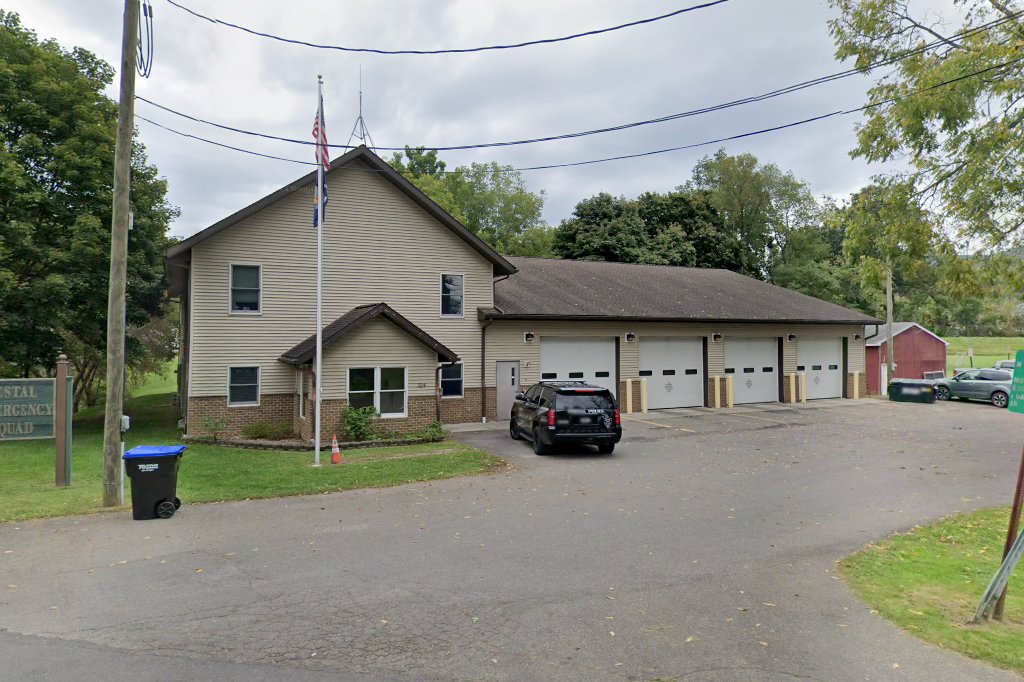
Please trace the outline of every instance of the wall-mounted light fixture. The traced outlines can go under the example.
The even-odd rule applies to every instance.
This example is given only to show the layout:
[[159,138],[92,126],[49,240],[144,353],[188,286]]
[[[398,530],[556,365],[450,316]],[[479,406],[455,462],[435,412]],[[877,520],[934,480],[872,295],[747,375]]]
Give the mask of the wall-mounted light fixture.
[[534,342],[535,338],[535,333],[531,331],[526,331],[523,336],[524,343],[530,343]]
[[721,333],[712,333],[711,337],[713,342],[721,342],[723,337]]
[[794,334],[788,334],[787,339],[790,342],[794,342],[796,339],[796,335]]
[[855,340],[860,340],[861,338],[861,334],[855,334],[854,337]]
[[636,342],[637,338],[636,334],[632,332],[625,332],[624,338],[627,343],[631,343]]

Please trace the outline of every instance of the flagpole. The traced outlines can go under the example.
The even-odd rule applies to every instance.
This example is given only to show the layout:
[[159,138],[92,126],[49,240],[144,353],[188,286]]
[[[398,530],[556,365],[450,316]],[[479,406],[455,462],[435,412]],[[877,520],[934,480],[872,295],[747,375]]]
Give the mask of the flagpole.
[[[318,157],[317,180],[317,199],[318,205],[317,224],[317,264],[316,287],[316,333],[315,390],[314,443],[315,456],[314,467],[320,467],[321,415],[322,379],[321,365],[322,355],[322,238],[324,227],[324,172],[323,159]],[[318,75],[318,87],[317,110],[318,122],[322,127],[322,75]]]

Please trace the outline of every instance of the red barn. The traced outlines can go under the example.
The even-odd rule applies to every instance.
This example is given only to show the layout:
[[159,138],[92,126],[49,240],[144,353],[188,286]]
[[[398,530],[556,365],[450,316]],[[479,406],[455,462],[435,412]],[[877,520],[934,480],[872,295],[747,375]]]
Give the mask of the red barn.
[[[919,324],[911,322],[894,322],[892,328],[895,367],[893,378],[919,379],[924,377],[924,372],[945,371],[947,364],[947,342]],[[868,394],[882,394],[886,385],[888,341],[886,334],[886,325],[870,325],[865,328],[865,345]]]

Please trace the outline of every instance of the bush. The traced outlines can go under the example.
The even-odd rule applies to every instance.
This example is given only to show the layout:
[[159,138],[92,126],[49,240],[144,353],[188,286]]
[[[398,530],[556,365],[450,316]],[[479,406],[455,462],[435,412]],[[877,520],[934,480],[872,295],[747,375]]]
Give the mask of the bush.
[[379,415],[375,408],[370,406],[355,408],[346,405],[342,412],[341,419],[341,433],[344,440],[353,442],[373,440],[378,436],[373,421]]
[[247,438],[255,440],[262,439],[276,441],[293,439],[295,437],[291,424],[286,421],[271,422],[265,421],[258,421],[246,425],[242,427],[242,434]]
[[216,442],[219,438],[220,433],[224,431],[228,425],[228,421],[220,419],[215,419],[209,416],[203,416],[203,428],[212,438]]
[[408,435],[408,437],[420,439],[435,442],[444,440],[446,436],[442,426],[441,422],[435,420],[430,424]]

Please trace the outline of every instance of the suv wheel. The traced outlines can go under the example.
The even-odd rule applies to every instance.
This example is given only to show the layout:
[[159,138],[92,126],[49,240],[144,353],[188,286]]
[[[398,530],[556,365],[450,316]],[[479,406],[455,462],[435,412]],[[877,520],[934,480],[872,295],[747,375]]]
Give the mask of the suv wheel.
[[1008,396],[1005,392],[1001,391],[995,391],[991,397],[991,401],[993,405],[999,408],[1003,408],[1007,407],[1008,403]]
[[600,454],[610,454],[614,451],[615,445],[614,443],[601,443],[597,446]]
[[509,430],[509,434],[512,439],[517,441],[523,439],[520,433],[514,415],[510,420]]
[[539,428],[535,427],[532,432],[533,440],[533,449],[536,455],[541,456],[548,454],[549,448],[540,441],[540,432]]

